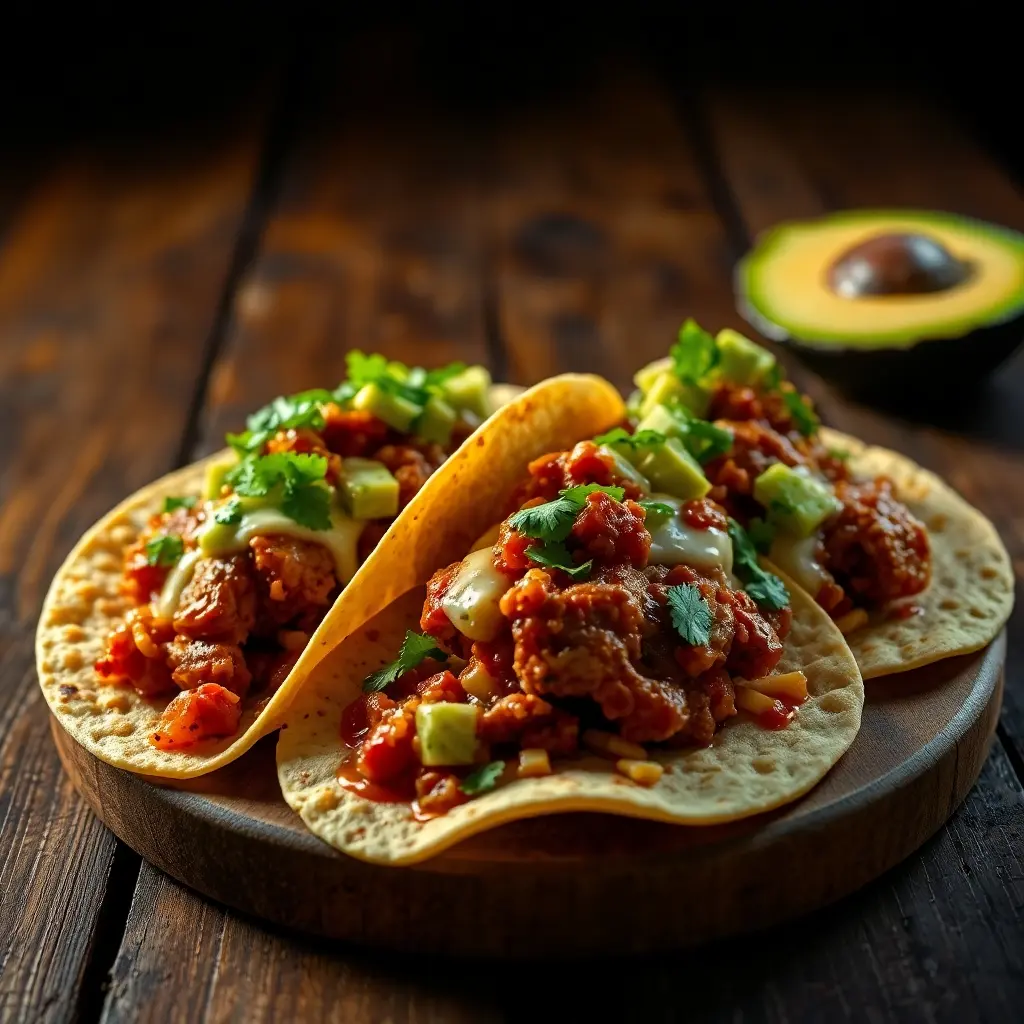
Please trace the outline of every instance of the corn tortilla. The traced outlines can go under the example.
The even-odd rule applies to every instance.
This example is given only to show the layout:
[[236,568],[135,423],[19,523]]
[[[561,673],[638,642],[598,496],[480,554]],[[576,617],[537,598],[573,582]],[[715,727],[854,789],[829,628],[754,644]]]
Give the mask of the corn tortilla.
[[[605,380],[589,375],[569,374],[547,380],[524,392],[507,385],[497,385],[494,401],[503,405],[433,474],[338,597],[286,680],[265,704],[247,706],[235,736],[178,750],[160,750],[148,742],[168,699],[146,699],[131,687],[102,682],[93,670],[110,631],[118,625],[128,607],[120,592],[124,553],[168,495],[200,494],[208,464],[225,459],[223,451],[150,484],[118,506],[83,536],[56,575],[43,605],[36,641],[37,671],[43,694],[58,722],[78,742],[105,762],[141,774],[180,779],[204,775],[236,759],[263,736],[277,729],[300,683],[333,647],[411,587],[424,583],[439,561],[456,559],[496,516],[495,495],[505,498],[523,463],[577,428],[589,435],[609,428],[625,415],[621,397]],[[460,495],[455,515],[452,508],[453,495]]]
[[992,523],[941,479],[898,453],[869,445],[832,429],[822,427],[821,438],[828,447],[850,452],[849,466],[856,477],[886,476],[893,480],[895,494],[928,529],[932,558],[932,578],[927,590],[907,601],[920,611],[903,619],[877,615],[868,625],[846,636],[865,679],[914,669],[942,659],[979,650],[997,637],[1013,608],[1014,578],[1009,556]]

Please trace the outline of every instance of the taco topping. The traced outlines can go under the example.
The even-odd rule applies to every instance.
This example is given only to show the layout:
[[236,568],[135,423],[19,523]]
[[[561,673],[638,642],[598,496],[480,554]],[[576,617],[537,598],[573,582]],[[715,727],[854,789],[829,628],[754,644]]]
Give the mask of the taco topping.
[[160,749],[176,749],[235,734],[245,707],[266,700],[281,684],[340,591],[373,550],[394,519],[457,446],[491,411],[486,370],[457,364],[429,372],[353,351],[348,357],[348,378],[333,391],[315,390],[279,398],[249,418],[244,433],[228,435],[234,458],[210,467],[203,495],[170,496],[124,556],[123,590],[135,606],[108,639],[105,654],[95,668],[109,682],[131,685],[144,697],[170,700],[150,741]]
[[926,527],[903,504],[888,478],[858,479],[851,473],[846,453],[829,449],[820,439],[819,420],[810,400],[785,379],[770,352],[729,329],[713,337],[691,320],[684,325],[668,359],[650,364],[635,375],[638,390],[630,401],[632,430],[621,429],[607,439],[637,467],[640,452],[649,465],[657,452],[674,447],[687,450],[703,475],[703,491],[745,527],[757,549],[786,571],[848,632],[867,624],[871,610],[892,614],[891,603],[923,593],[931,580],[931,551]]
[[[674,446],[670,460],[647,461],[644,440],[615,434],[535,459],[494,544],[436,572],[428,584],[418,632],[408,631],[395,661],[366,677],[362,696],[346,707],[340,731],[349,751],[338,774],[341,785],[373,800],[411,801],[418,815],[434,816],[516,777],[540,776],[557,770],[558,763],[590,751],[615,762],[624,784],[656,785],[664,771],[657,750],[709,744],[720,727],[737,715],[753,716],[765,728],[783,728],[808,694],[802,672],[776,673],[791,620],[788,592],[782,580],[761,568],[746,532],[715,500],[694,494],[691,470],[700,465],[685,445]],[[647,474],[667,465],[674,468],[653,487]]]

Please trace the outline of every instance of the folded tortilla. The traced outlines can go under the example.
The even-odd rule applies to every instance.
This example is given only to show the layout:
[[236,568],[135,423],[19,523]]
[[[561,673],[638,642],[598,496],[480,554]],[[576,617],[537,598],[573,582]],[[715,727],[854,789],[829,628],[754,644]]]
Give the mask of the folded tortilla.
[[900,603],[913,612],[905,618],[893,617],[890,611],[876,614],[868,624],[846,636],[865,679],[913,669],[950,657],[982,649],[998,635],[1012,612],[1014,596],[1014,576],[1009,556],[992,523],[940,478],[897,453],[867,444],[824,426],[820,434],[826,446],[850,452],[849,467],[857,477],[887,476],[893,481],[895,494],[926,527],[931,542],[932,578],[926,591]]
[[262,737],[278,728],[297,688],[329,651],[409,588],[425,582],[438,563],[457,558],[496,516],[495,495],[507,496],[524,462],[577,428],[595,434],[623,418],[623,401],[611,385],[596,376],[569,374],[547,380],[524,392],[507,385],[497,385],[491,398],[502,406],[435,472],[394,523],[336,600],[285,681],[270,698],[245,707],[237,735],[179,750],[160,750],[148,742],[168,699],[146,699],[130,686],[108,683],[97,676],[93,665],[103,654],[106,638],[129,608],[120,591],[124,554],[169,495],[200,494],[208,465],[226,459],[226,450],[162,478],[134,494],[94,525],[78,542],[54,578],[43,606],[36,638],[37,671],[43,694],[58,722],[78,742],[103,761],[137,773],[172,778],[189,778],[206,774],[236,759]]

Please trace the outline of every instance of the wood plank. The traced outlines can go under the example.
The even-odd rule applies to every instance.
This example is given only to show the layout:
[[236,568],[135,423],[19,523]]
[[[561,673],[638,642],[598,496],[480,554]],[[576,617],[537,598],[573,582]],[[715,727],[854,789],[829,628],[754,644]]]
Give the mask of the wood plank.
[[[0,254],[0,562],[0,917],[0,1018],[62,1021],[89,1004],[93,994],[79,990],[91,966],[108,956],[104,900],[111,886],[131,887],[135,876],[131,858],[115,860],[115,843],[64,779],[49,734],[48,715],[35,681],[33,642],[35,621],[46,586],[68,549],[89,525],[129,492],[172,467],[199,366],[247,200],[258,152],[256,125],[250,123],[195,152],[179,139],[130,166],[109,149],[69,158],[41,181],[8,220]],[[118,912],[116,893],[107,910]]]
[[[910,206],[950,210],[1024,230],[1024,199],[1013,183],[957,125],[915,96],[865,97],[835,92],[827,105],[792,92],[762,94],[717,92],[710,95],[708,108],[726,177],[751,236],[777,221],[793,216],[813,216],[832,208]],[[1019,399],[1024,388],[1024,351],[990,383],[978,407],[965,407],[951,396],[948,417],[935,424],[901,423],[835,400],[826,387],[814,389],[828,418],[841,427],[870,441],[897,447],[941,474],[993,520],[1009,550],[1019,579],[1024,577],[1024,523],[1019,512],[1024,498],[1024,407]],[[1024,677],[1024,602],[1018,601],[1009,628],[1008,682],[1003,717],[1004,738],[1018,765],[1024,765],[1024,697],[1017,681]]]

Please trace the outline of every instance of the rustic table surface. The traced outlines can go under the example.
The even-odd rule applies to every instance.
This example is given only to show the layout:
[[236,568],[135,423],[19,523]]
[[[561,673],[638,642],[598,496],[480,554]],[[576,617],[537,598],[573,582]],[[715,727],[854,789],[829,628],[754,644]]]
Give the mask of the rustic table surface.
[[[426,364],[458,359],[489,364],[496,378],[526,383],[565,369],[597,371],[626,389],[633,368],[663,352],[686,315],[710,327],[744,327],[733,307],[730,268],[755,234],[778,220],[842,207],[906,205],[960,211],[1024,230],[1024,202],[1006,172],[927,96],[797,92],[686,87],[671,74],[609,60],[587,89],[486,115],[423,86],[400,50],[364,39],[325,58],[270,70],[256,99],[188,144],[172,136],[143,150],[84,145],[34,169],[0,167],[0,830],[0,1020],[161,1021],[305,1019],[481,1021],[568,1019],[670,1020],[682,1014],[740,1021],[834,1020],[1019,1020],[1024,972],[1024,608],[1010,622],[1006,696],[1000,727],[980,781],[946,826],[913,858],[853,897],[779,931],[688,954],[584,967],[591,980],[539,993],[535,972],[373,956],[284,934],[206,902],[144,863],[95,819],[60,771],[33,665],[33,630],[47,583],[76,538],[98,517],[138,486],[219,446],[224,432],[274,395],[338,380],[351,346]],[[996,522],[1020,572],[1024,571],[1024,359],[993,380],[982,405],[967,410],[951,396],[944,423],[925,425],[855,407],[791,363],[829,424],[906,452],[947,478]]]

